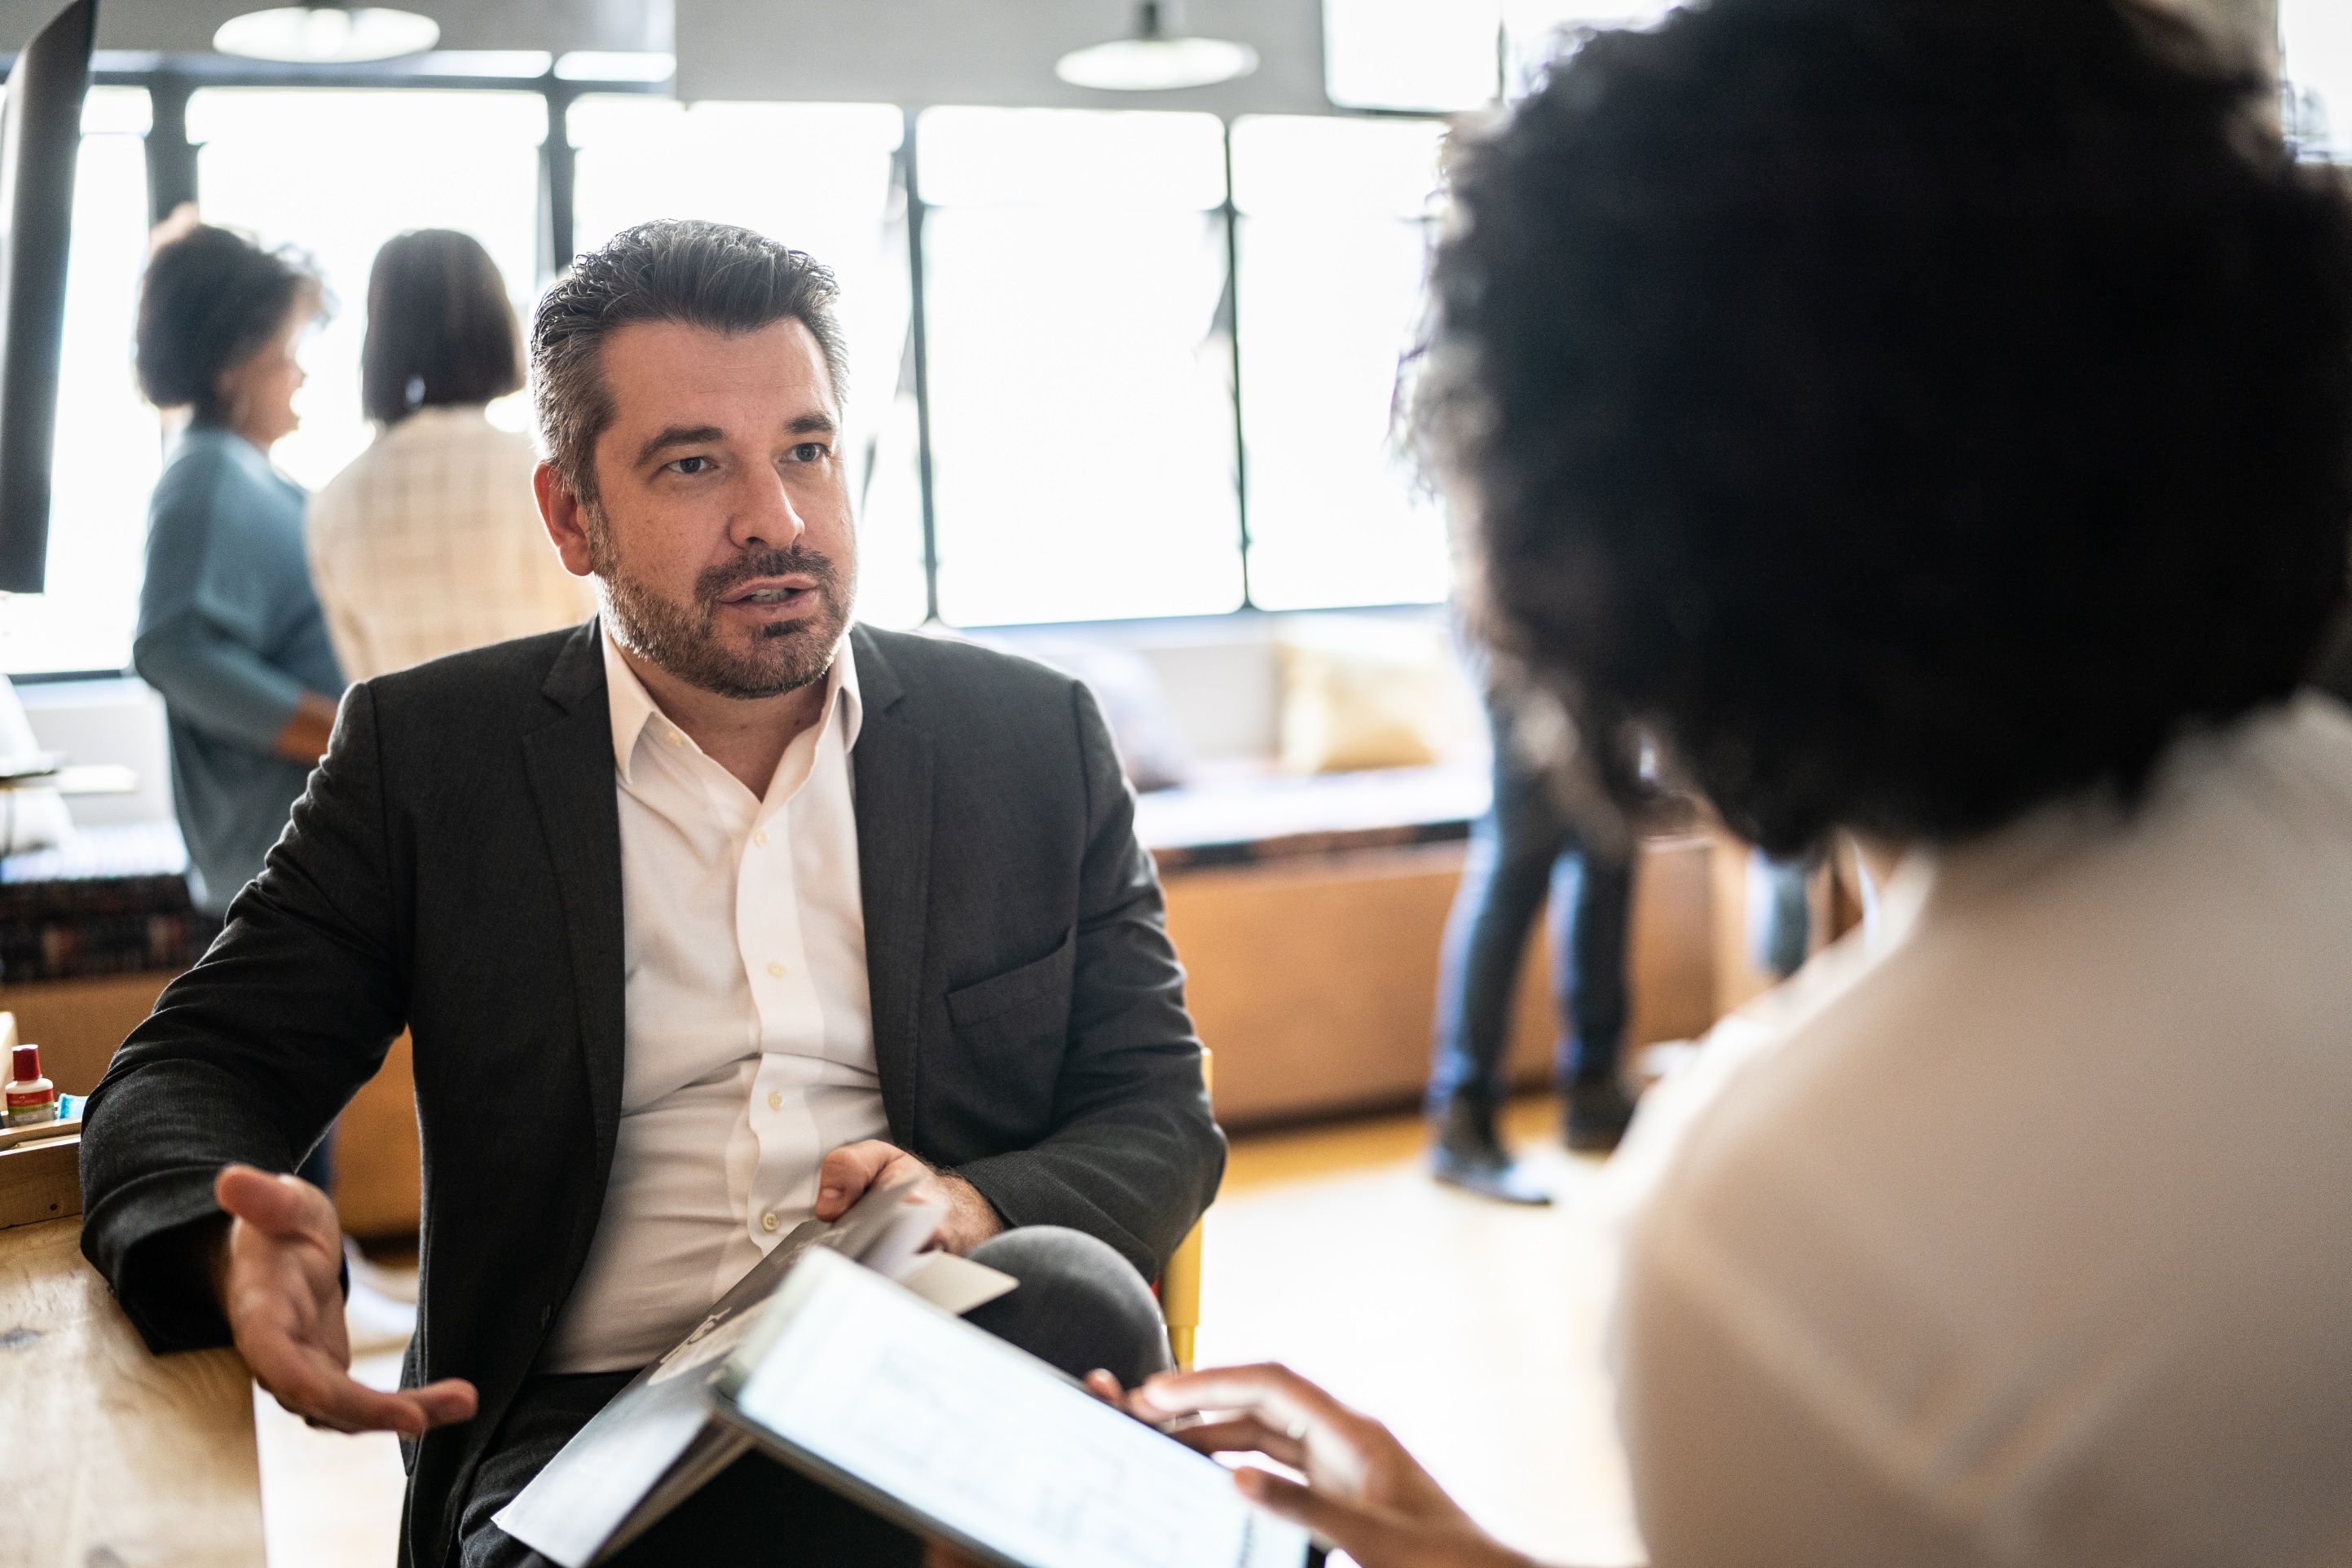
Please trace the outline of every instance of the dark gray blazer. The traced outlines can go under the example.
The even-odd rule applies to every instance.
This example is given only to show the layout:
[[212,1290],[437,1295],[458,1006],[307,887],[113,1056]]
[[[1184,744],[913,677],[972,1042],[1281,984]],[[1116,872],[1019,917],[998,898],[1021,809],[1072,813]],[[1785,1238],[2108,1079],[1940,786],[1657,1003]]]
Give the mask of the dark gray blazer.
[[[344,700],[331,746],[257,880],[233,903],[226,932],[124,1044],[92,1098],[82,1149],[85,1251],[156,1349],[225,1342],[227,1328],[185,1261],[190,1226],[218,1222],[210,1183],[226,1162],[290,1171],[407,1027],[411,1031],[425,1174],[423,1301],[408,1379],[470,1378],[482,1401],[473,1422],[427,1434],[412,1456],[403,1563],[445,1563],[473,1471],[576,1279],[597,1226],[614,1146],[624,1061],[623,895],[607,686],[594,625],[493,647],[358,685]],[[893,1141],[970,1179],[1013,1225],[1062,1224],[1102,1238],[1151,1277],[1210,1200],[1223,1166],[1154,869],[1132,832],[1132,796],[1087,689],[1040,666],[972,647],[858,628],[852,635],[866,715],[853,757],[875,1049]]]

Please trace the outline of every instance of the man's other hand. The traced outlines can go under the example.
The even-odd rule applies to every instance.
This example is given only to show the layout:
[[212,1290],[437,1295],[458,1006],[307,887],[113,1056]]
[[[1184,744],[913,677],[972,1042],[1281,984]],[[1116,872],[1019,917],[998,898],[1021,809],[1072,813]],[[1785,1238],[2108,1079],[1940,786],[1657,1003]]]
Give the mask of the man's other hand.
[[1006,1229],[1003,1220],[987,1198],[960,1175],[936,1168],[884,1141],[869,1140],[843,1146],[827,1156],[821,1168],[814,1217],[826,1222],[838,1218],[869,1190],[914,1180],[921,1192],[936,1194],[946,1200],[948,1210],[933,1246],[961,1256]]
[[386,1394],[352,1379],[341,1279],[342,1237],[332,1204],[320,1189],[292,1175],[272,1175],[255,1167],[231,1164],[216,1178],[215,1198],[232,1219],[212,1255],[212,1281],[236,1344],[257,1381],[287,1409],[315,1426],[343,1431],[390,1430],[413,1439],[429,1427],[471,1418],[478,1395],[472,1384],[457,1378]]

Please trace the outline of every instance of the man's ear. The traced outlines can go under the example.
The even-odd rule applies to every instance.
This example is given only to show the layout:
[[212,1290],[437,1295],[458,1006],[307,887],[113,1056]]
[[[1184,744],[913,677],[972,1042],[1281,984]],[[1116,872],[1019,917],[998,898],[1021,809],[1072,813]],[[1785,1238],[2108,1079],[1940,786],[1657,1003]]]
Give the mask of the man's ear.
[[533,489],[543,524],[566,569],[574,575],[584,578],[593,574],[584,505],[554,464],[541,460],[533,474]]

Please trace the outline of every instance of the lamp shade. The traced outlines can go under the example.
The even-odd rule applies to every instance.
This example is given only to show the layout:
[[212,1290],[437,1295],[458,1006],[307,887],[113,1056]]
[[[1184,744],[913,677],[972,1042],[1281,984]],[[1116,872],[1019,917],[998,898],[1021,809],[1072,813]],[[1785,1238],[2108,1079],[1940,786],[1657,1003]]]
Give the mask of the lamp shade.
[[439,39],[438,23],[418,13],[382,6],[315,4],[276,7],[243,14],[224,23],[214,36],[214,48],[222,53],[277,61],[310,63],[350,63],[384,59],[429,50]]
[[1246,44],[1232,40],[1186,36],[1170,24],[1166,7],[1157,0],[1146,0],[1139,6],[1136,32],[1130,37],[1073,50],[1057,59],[1055,74],[1063,81],[1083,88],[1125,91],[1171,90],[1211,86],[1249,76],[1260,64],[1256,51]]

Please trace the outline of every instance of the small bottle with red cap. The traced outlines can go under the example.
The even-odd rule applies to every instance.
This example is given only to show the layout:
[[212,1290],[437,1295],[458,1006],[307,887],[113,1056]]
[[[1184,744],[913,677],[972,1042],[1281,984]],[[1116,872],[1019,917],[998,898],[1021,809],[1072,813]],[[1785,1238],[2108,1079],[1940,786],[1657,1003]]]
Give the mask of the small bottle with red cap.
[[22,1045],[12,1048],[10,1077],[0,1093],[5,1093],[5,1118],[0,1118],[0,1124],[9,1128],[44,1123],[57,1119],[60,1111],[59,1098],[54,1082],[41,1074],[38,1046]]

